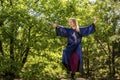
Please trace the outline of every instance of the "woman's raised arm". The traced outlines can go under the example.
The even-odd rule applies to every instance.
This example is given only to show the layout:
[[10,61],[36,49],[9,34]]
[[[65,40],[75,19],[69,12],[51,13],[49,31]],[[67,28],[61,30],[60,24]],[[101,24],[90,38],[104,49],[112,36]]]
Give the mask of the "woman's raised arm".
[[56,28],[56,35],[59,36],[64,37],[68,37],[68,28],[64,28],[64,27],[54,23],[50,25],[54,28]]

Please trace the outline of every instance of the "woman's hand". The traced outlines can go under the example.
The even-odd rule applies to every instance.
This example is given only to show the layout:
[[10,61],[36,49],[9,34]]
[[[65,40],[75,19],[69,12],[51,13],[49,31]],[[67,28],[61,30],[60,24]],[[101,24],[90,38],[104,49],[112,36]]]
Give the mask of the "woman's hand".
[[93,22],[95,25],[98,20],[98,17],[94,17],[94,22]]
[[54,28],[58,27],[58,24],[53,23],[50,25]]

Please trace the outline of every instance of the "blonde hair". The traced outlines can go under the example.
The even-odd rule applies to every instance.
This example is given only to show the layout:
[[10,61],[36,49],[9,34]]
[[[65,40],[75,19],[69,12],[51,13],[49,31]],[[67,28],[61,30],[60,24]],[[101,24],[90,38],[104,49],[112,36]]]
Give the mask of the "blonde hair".
[[74,24],[75,22],[76,27],[76,31],[79,32],[80,32],[78,22],[75,18],[70,18],[68,19],[73,21]]

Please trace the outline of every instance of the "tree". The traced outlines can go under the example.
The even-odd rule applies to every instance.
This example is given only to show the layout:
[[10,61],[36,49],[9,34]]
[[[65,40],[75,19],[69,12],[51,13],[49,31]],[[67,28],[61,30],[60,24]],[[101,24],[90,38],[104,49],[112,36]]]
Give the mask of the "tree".
[[88,78],[97,79],[99,78],[112,79],[117,77],[114,77],[120,73],[120,71],[118,71],[119,67],[119,55],[115,55],[119,53],[119,35],[115,33],[115,31],[117,24],[117,20],[119,19],[118,14],[119,3],[116,2],[111,0],[112,1],[97,1],[93,3],[88,2],[90,1],[84,0],[73,0],[75,1],[70,0],[64,1],[66,0],[34,0],[36,1],[30,0],[1,0],[0,13],[0,68],[0,76],[1,78],[12,79],[22,77],[20,78],[27,79],[50,79],[54,80],[55,79],[59,79],[61,74],[65,72],[62,68],[61,59],[62,51],[66,44],[66,40],[64,38],[56,37],[55,30],[51,28],[48,22],[54,22],[61,25],[66,26],[68,26],[67,21],[70,17],[74,17],[78,19],[80,26],[85,26],[91,24],[93,20],[94,15],[99,17],[99,21],[96,25],[96,31],[93,35],[83,38],[82,44],[83,46],[83,55],[85,72]]

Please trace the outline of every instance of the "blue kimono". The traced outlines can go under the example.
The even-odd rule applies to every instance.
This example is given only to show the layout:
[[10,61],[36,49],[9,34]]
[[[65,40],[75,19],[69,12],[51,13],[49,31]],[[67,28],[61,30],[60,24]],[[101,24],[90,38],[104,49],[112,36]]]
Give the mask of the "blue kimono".
[[84,36],[86,36],[93,33],[94,31],[95,33],[95,25],[93,23],[87,27],[83,28],[79,28],[79,30],[81,31],[77,32],[71,28],[65,28],[61,26],[59,26],[56,28],[56,32],[57,36],[61,36],[67,38],[67,42],[68,42],[66,47],[63,51],[62,58],[62,63],[63,63],[69,66],[69,67],[73,74],[74,73],[78,71],[80,71],[82,74],[83,70],[83,65],[82,52],[82,48],[81,43],[83,35]]

